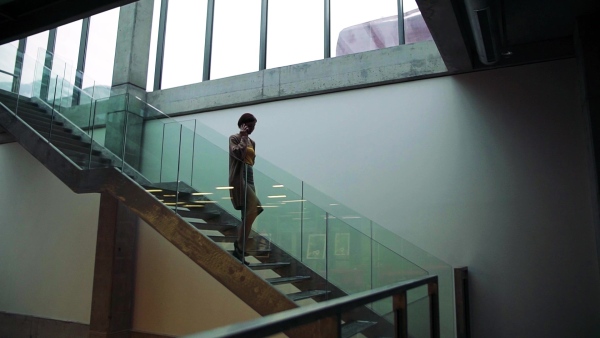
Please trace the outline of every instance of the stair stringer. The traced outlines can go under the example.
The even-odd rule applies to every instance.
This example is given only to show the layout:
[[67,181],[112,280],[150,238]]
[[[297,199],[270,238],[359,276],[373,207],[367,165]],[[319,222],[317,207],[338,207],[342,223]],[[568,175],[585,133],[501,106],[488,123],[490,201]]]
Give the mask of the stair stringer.
[[[162,203],[129,177],[123,174],[114,168],[102,168],[86,170],[81,169],[39,134],[0,103],[0,125],[16,138],[16,141],[75,193],[108,193],[120,201],[159,233],[178,249],[258,313],[263,316],[280,312],[298,307],[293,301],[236,259]],[[293,337],[327,337],[337,330],[337,322],[332,318],[325,318],[299,329],[286,331],[287,335]]]

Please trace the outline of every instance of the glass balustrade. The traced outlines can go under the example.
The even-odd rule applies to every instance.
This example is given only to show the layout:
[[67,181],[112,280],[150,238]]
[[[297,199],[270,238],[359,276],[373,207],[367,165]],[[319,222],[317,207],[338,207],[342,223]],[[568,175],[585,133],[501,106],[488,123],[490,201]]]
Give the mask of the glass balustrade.
[[[125,171],[140,173],[139,183],[149,190],[159,190],[164,192],[160,200],[184,218],[190,218],[190,211],[204,210],[226,214],[240,221],[240,211],[233,208],[228,180],[229,162],[227,137],[219,134],[195,120],[176,119],[169,117],[137,97],[127,94],[97,99],[65,79],[67,67],[49,68],[37,61],[31,95],[15,113],[28,114],[28,104],[36,104],[48,113],[38,120],[30,118],[27,122],[71,159],[79,148],[86,148],[86,159],[77,163],[83,168],[93,168],[111,165]],[[317,189],[285,172],[258,156],[253,170],[257,195],[264,210],[253,225],[252,243],[246,243],[243,247],[276,246],[326,280],[325,289],[351,294],[428,274],[438,274],[440,282],[440,311],[442,336],[451,336],[454,331],[453,277],[451,267],[388,230],[322,193]],[[409,293],[409,307],[415,308],[414,313],[427,313],[426,290]],[[391,299],[369,305],[374,312],[390,321]],[[71,133],[81,136],[76,148],[66,144],[64,129],[68,124]],[[418,321],[428,322],[426,317],[409,319],[418,323],[409,327],[419,328]],[[102,156],[110,158],[110,165],[102,161]],[[80,97],[76,105],[73,97]]]

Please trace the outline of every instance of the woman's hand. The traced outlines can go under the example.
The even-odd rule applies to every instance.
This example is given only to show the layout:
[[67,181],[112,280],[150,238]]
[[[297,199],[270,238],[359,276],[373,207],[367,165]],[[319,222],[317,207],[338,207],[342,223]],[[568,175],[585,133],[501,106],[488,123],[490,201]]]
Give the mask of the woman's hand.
[[246,124],[242,124],[240,127],[240,135],[243,136],[248,136],[248,129],[249,129],[247,125]]

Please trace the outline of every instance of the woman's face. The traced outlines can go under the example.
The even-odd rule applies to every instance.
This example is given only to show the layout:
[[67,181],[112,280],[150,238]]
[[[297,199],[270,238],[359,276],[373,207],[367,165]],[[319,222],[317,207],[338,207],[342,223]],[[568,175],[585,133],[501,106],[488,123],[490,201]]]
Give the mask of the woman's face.
[[252,122],[245,123],[245,125],[246,125],[248,129],[247,130],[248,134],[251,134],[254,130],[256,125],[256,121],[252,121]]

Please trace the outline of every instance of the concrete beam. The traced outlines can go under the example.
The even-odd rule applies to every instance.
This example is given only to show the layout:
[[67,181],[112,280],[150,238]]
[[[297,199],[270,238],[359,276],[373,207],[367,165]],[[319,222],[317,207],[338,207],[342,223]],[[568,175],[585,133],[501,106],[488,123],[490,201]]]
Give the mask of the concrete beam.
[[416,0],[418,6],[427,25],[429,30],[450,73],[468,71],[473,69],[473,64],[470,56],[469,45],[461,29],[459,22],[460,15],[453,1],[427,0]]
[[0,127],[0,144],[9,143],[15,142],[16,140],[13,135],[7,132],[5,128]]
[[356,88],[413,80],[445,73],[447,69],[433,41],[426,41],[412,44],[293,65],[178,87],[148,93],[147,98],[148,102],[167,114],[181,114],[219,109],[223,108],[325,93]]

